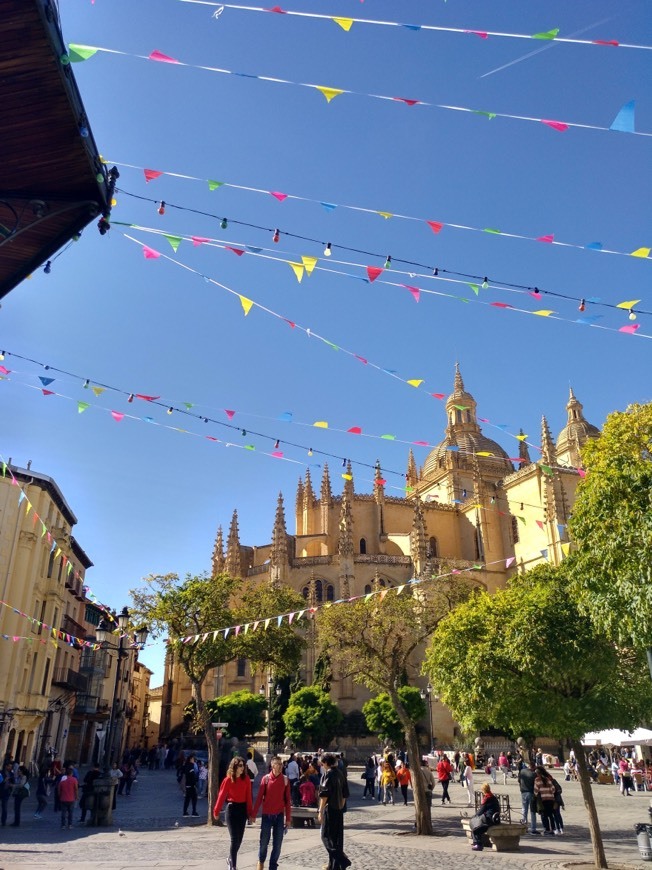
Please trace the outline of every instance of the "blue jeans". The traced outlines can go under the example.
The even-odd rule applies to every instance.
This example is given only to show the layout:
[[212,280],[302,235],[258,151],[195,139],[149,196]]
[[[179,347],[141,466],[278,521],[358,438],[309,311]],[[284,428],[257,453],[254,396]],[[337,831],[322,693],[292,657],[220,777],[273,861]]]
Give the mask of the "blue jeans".
[[258,861],[262,863],[266,860],[270,836],[272,837],[272,848],[269,865],[269,870],[277,870],[284,833],[285,823],[285,814],[283,812],[275,814],[262,814]]
[[532,831],[536,831],[537,827],[537,815],[534,808],[535,804],[534,798],[534,794],[530,792],[521,792],[522,804],[522,818],[527,825],[528,810],[530,812],[531,822],[529,830]]

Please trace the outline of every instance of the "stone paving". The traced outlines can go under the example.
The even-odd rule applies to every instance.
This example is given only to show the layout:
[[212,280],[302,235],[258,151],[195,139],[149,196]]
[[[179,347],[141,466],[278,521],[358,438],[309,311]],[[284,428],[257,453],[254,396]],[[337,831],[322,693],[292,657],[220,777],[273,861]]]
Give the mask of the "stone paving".
[[[228,837],[226,829],[205,825],[208,810],[205,799],[199,803],[201,818],[182,818],[182,799],[173,773],[168,771],[141,772],[130,796],[119,796],[113,829],[95,829],[77,824],[71,831],[60,829],[60,818],[49,806],[42,820],[34,820],[35,798],[30,796],[23,804],[22,825],[18,828],[8,826],[0,830],[0,870],[129,870],[147,868],[166,870],[210,870],[227,867]],[[434,838],[418,837],[413,833],[414,805],[383,806],[375,801],[361,799],[362,784],[356,769],[350,771],[351,801],[345,824],[345,849],[352,861],[352,870],[406,869],[413,870],[476,870],[481,865],[488,870],[552,870],[578,862],[591,863],[592,856],[586,818],[578,783],[563,781],[566,809],[564,814],[565,834],[561,837],[524,836],[519,853],[472,852],[459,824],[460,814],[467,811],[465,793],[458,784],[451,785],[452,805],[444,807],[434,797],[433,806]],[[593,786],[610,865],[638,869],[652,866],[640,860],[633,826],[637,822],[649,822],[648,810],[650,793],[640,792],[628,798],[622,797],[614,786]],[[311,870],[321,868],[327,858],[316,829],[291,829],[284,841],[279,870]],[[238,870],[252,870],[256,867],[259,826],[247,827],[238,862]],[[510,795],[513,821],[520,817],[520,800],[516,779],[508,779],[506,785],[497,784],[496,791]],[[488,777],[476,773],[476,789]],[[12,822],[11,801],[8,822]]]

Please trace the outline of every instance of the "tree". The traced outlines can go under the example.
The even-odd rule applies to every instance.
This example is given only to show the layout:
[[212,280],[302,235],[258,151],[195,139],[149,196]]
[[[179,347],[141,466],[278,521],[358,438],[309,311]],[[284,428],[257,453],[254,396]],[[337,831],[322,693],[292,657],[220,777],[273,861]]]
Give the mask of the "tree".
[[[381,740],[390,740],[395,746],[404,742],[405,730],[391,701],[389,694],[383,692],[363,704],[363,712],[368,729],[372,732],[377,734]],[[411,686],[403,686],[398,689],[398,695],[411,721],[415,724],[427,714],[427,706],[421,698],[419,689]]]
[[227,731],[228,735],[243,740],[248,737],[252,737],[265,729],[265,711],[268,705],[265,697],[246,690],[240,690],[223,697],[219,697],[206,701],[206,707],[210,713],[213,721],[228,723]]
[[[597,625],[620,643],[648,649],[652,648],[652,598],[650,591],[652,580],[652,404],[632,405],[626,411],[610,414],[599,438],[590,440],[582,449],[582,461],[587,476],[579,485],[568,530],[578,550],[571,555],[572,585],[584,610],[590,614]],[[652,673],[652,650],[647,656]]]
[[332,702],[326,693],[314,687],[304,687],[291,695],[288,707],[283,716],[285,727],[286,736],[296,744],[304,745],[308,748],[316,749],[329,743],[335,735],[339,723],[342,718],[342,714],[338,707]]
[[[387,692],[405,732],[405,741],[410,758],[418,759],[420,755],[415,725],[399,694],[399,689],[405,681],[406,675],[415,674],[420,666],[420,649],[438,623],[454,605],[467,596],[472,586],[472,582],[456,575],[402,587],[399,595],[396,590],[384,590],[370,598],[324,609],[319,612],[317,624],[320,647],[328,651],[334,664],[341,672],[378,693]],[[415,776],[413,782],[417,834],[432,834],[432,824],[422,776]]]
[[238,636],[239,655],[250,660],[253,671],[257,668],[266,669],[278,677],[283,677],[294,673],[299,667],[305,642],[299,633],[299,629],[290,624],[288,619],[283,619],[279,625],[277,617],[267,623],[270,614],[289,614],[305,609],[305,599],[287,586],[264,583],[256,587],[248,587],[241,595],[240,601],[235,610],[236,621],[242,625],[253,625],[258,621],[262,623],[255,631],[241,631]]
[[[235,590],[235,581],[224,574],[211,579],[206,575],[195,576],[187,575],[182,583],[176,574],[152,575],[145,578],[145,586],[131,592],[135,612],[139,618],[147,622],[154,637],[166,634],[170,639],[169,652],[177,661],[188,677],[198,720],[205,735],[208,749],[208,822],[213,823],[211,808],[215,800],[219,776],[218,767],[219,763],[217,738],[211,724],[211,716],[203,698],[203,685],[210,670],[235,658],[238,654],[234,635],[225,639],[223,631],[218,633],[215,628],[233,626],[233,615],[228,605]],[[184,643],[181,639],[190,635],[206,635],[201,642]]]
[[607,866],[581,738],[585,732],[607,728],[633,728],[649,717],[652,706],[641,652],[617,647],[595,628],[591,620],[580,612],[569,593],[569,585],[564,566],[557,568],[545,565],[512,579],[507,588],[492,595],[477,593],[439,624],[427,651],[424,668],[444,702],[467,731],[495,728],[514,734],[529,732],[569,741],[577,758],[582,793],[587,811],[596,867]]

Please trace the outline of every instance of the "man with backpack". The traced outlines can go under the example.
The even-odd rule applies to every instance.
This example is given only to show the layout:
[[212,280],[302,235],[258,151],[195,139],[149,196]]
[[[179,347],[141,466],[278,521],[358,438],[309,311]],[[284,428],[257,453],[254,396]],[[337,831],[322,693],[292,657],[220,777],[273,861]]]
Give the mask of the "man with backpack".
[[256,870],[263,870],[271,835],[272,841],[272,848],[269,866],[269,870],[277,870],[281,849],[283,837],[291,821],[291,792],[289,778],[282,773],[283,765],[280,757],[274,756],[271,761],[271,772],[262,777],[253,810],[252,824],[262,804],[262,815],[258,862]]

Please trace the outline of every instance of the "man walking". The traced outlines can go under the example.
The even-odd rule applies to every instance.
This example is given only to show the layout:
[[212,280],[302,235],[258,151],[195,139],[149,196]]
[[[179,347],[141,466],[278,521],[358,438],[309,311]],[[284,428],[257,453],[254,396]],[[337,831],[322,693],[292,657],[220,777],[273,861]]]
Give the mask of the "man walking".
[[180,772],[185,784],[183,815],[188,816],[188,809],[192,803],[192,815],[196,817],[199,815],[197,811],[197,793],[198,771],[195,761],[195,755],[190,755],[181,768]]
[[348,784],[342,773],[338,770],[335,756],[329,752],[322,756],[322,763],[324,771],[319,788],[319,799],[318,820],[321,826],[321,838],[329,856],[328,870],[346,870],[351,864],[343,849],[343,813],[349,793]]
[[527,826],[529,810],[531,821],[529,833],[533,835],[539,835],[537,828],[537,815],[535,810],[534,785],[536,774],[535,765],[531,760],[527,767],[522,767],[518,773],[518,782],[521,794],[522,804],[522,817],[523,821]]
[[286,772],[290,785],[292,805],[298,806],[300,802],[298,787],[300,775],[300,769],[298,763],[294,754],[289,759],[286,769]]
[[72,829],[73,813],[73,807],[78,795],[78,781],[74,776],[72,767],[68,766],[58,785],[58,793],[61,809],[61,828]]
[[277,870],[281,849],[283,837],[291,821],[291,795],[289,779],[282,772],[282,761],[280,757],[274,756],[271,761],[271,771],[262,778],[253,810],[252,823],[262,804],[262,814],[258,861],[256,870],[264,870],[270,838],[272,838],[272,848],[269,865],[269,870]]

